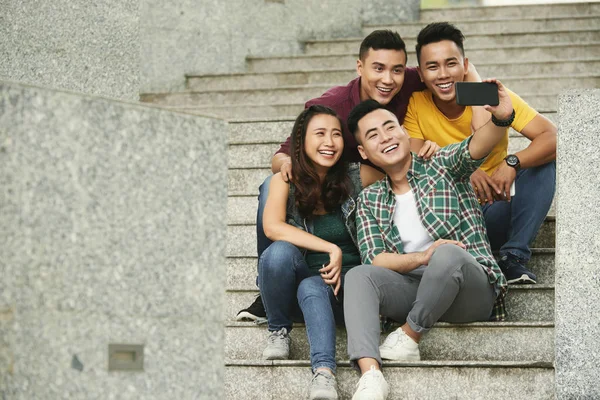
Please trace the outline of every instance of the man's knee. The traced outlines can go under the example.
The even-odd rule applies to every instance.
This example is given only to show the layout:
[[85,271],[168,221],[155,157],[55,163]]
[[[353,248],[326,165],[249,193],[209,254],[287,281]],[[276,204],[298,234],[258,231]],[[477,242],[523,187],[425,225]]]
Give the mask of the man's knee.
[[359,265],[349,270],[346,274],[344,284],[344,289],[346,292],[355,291],[360,291],[364,286],[372,281],[372,275],[376,272],[375,268],[381,268],[370,265]]
[[442,244],[434,252],[425,271],[429,275],[443,277],[447,276],[462,266],[472,261],[472,259],[467,251],[456,245],[452,244]]

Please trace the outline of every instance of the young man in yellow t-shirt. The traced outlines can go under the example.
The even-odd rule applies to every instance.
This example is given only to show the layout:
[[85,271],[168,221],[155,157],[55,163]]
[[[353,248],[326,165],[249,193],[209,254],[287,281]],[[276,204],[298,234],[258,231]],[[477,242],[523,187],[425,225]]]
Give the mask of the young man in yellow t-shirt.
[[[500,266],[509,283],[536,283],[536,276],[525,267],[531,256],[529,245],[536,235],[550,208],[555,189],[556,128],[554,124],[531,107],[516,94],[509,91],[516,117],[510,126],[532,141],[528,147],[514,154],[508,155],[508,126],[505,136],[494,148],[483,165],[470,178],[485,217],[488,236],[492,249],[500,251]],[[468,67],[468,60],[464,54],[464,37],[461,31],[448,22],[428,24],[418,35],[416,48],[419,74],[428,90],[412,94],[404,122],[404,126],[411,137],[411,150],[417,152],[425,140],[435,141],[441,146],[462,141],[472,133],[472,129],[489,122],[489,114],[480,107],[461,106],[456,103],[455,83],[463,81]],[[516,190],[515,196],[511,198],[510,191],[514,181]]]

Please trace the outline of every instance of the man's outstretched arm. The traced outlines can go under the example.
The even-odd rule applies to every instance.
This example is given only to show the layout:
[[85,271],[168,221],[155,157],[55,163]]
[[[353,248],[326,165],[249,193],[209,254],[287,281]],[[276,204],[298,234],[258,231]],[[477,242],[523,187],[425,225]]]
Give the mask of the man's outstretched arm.
[[[487,156],[506,133],[506,126],[498,126],[491,121],[489,121],[476,131],[471,138],[468,149],[472,159],[478,160]],[[494,116],[498,121],[507,121],[512,117],[514,111],[511,99],[506,89],[499,80],[492,79],[488,79],[483,82],[489,82],[496,83],[498,88],[499,104],[494,107],[487,105],[483,107]]]

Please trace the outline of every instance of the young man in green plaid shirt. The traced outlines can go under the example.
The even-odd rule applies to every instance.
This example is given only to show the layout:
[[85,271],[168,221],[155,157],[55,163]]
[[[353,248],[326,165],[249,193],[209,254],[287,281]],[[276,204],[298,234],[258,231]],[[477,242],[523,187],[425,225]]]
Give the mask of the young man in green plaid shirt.
[[[496,107],[484,106],[494,118],[465,141],[442,148],[430,161],[420,158],[410,152],[409,138],[394,115],[373,100],[365,101],[354,108],[349,117],[348,126],[357,139],[360,155],[384,170],[388,176],[364,190],[358,198],[357,209],[358,241],[363,264],[351,270],[346,276],[344,307],[350,360],[360,368],[362,376],[353,399],[386,399],[389,387],[379,370],[383,359],[406,361],[420,360],[418,341],[437,321],[460,323],[503,319],[505,315],[504,304],[507,282],[494,259],[487,238],[482,212],[471,187],[469,178],[504,135],[507,126],[515,118],[512,102],[506,90],[500,82],[489,80],[497,83],[500,102]],[[382,346],[378,347],[380,334],[379,314],[405,324],[388,336]]]

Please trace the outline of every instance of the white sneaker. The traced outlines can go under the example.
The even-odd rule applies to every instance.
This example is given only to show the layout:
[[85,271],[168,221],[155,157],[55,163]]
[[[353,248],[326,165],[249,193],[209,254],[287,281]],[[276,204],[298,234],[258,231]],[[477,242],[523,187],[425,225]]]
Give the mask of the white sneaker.
[[420,361],[420,354],[418,344],[403,331],[402,328],[399,328],[388,335],[384,342],[379,349],[381,358],[386,360],[407,361]]
[[263,359],[270,360],[285,360],[289,358],[290,346],[290,339],[289,334],[286,328],[281,328],[279,331],[269,332],[269,335],[267,339],[267,345],[263,352]]
[[373,366],[371,366],[370,370],[363,374],[358,383],[356,391],[351,400],[386,400],[389,392],[389,387],[382,373]]

